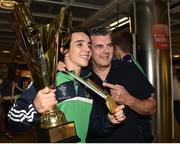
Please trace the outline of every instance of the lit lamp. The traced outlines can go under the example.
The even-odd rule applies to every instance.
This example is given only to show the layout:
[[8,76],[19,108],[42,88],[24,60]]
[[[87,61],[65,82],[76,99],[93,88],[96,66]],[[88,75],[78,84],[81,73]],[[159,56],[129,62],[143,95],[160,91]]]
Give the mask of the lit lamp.
[[0,7],[6,9],[13,9],[16,2],[13,0],[0,0]]

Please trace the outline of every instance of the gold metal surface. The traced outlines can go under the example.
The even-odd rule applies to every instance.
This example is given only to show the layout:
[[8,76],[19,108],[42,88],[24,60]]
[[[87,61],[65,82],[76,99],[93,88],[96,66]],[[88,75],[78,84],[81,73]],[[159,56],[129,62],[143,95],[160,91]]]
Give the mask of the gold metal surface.
[[55,127],[59,125],[63,125],[67,123],[65,116],[63,112],[59,110],[57,106],[54,106],[53,108],[46,112],[42,114],[41,119],[41,127],[44,128],[51,128]]
[[[55,87],[56,65],[57,65],[59,48],[65,45],[69,40],[70,35],[71,19],[71,14],[66,8],[62,7],[60,12],[56,19],[49,24],[45,25],[36,25],[30,12],[25,3],[19,3],[15,5],[14,11],[11,14],[11,21],[13,29],[15,32],[19,45],[21,51],[28,66],[32,73],[33,79],[37,89],[41,89],[46,86],[51,87]],[[41,128],[49,129],[49,133],[55,130],[57,126],[61,127],[61,126],[65,127],[65,128],[69,126],[66,120],[64,113],[58,109],[58,108],[55,104],[54,107],[48,111],[42,114],[41,119]],[[67,132],[66,136],[58,135],[58,133],[54,140],[51,135],[51,142],[56,142],[56,139],[61,139],[72,136],[77,135],[74,133],[70,135]],[[76,129],[71,127],[71,129],[75,129],[73,131]],[[72,122],[73,126],[75,124]]]
[[114,113],[116,108],[117,108],[117,105],[114,99],[109,95],[108,95],[106,99],[106,105],[108,108],[111,114],[112,113],[113,114]]
[[61,125],[55,128],[49,130],[49,134],[50,136],[51,142],[55,142],[62,141],[65,139],[70,138],[75,136],[76,134],[75,126],[73,122],[71,122],[65,125]]
[[6,9],[13,9],[15,4],[17,3],[13,0],[0,0],[0,7]]
[[23,57],[32,73],[34,82],[38,89],[44,88],[46,86],[54,86],[55,82],[56,69],[56,65],[58,56],[59,48],[65,44],[66,44],[69,39],[70,30],[71,24],[71,15],[69,11],[63,7],[62,7],[60,12],[57,18],[49,24],[45,25],[39,25],[35,24],[35,22],[29,10],[26,5],[27,4],[21,3],[19,3],[15,5],[15,9],[14,10],[11,14],[11,21],[13,29],[15,32],[21,53],[23,54]]

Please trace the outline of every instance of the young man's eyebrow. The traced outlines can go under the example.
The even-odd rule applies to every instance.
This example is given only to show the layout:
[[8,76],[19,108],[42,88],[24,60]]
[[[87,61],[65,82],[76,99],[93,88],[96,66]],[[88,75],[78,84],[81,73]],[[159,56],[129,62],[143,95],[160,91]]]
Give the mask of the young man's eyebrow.
[[85,42],[85,40],[77,40],[72,43],[74,43]]

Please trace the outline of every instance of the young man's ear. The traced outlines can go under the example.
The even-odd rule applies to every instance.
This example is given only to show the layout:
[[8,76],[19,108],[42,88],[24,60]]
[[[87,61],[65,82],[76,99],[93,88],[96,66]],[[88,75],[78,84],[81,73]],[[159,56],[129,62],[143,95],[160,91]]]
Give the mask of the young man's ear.
[[63,55],[64,54],[64,50],[62,46],[60,49],[60,51]]
[[60,51],[65,57],[66,53],[67,55],[68,49],[65,49],[62,47],[61,46]]

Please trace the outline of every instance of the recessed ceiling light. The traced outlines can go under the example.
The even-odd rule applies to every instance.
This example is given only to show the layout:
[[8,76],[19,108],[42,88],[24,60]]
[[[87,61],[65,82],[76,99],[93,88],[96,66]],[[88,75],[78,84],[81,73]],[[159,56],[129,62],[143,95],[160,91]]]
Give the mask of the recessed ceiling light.
[[3,50],[2,53],[11,53],[11,52],[7,50]]
[[180,55],[173,55],[174,58],[179,58],[180,56]]
[[129,17],[124,17],[120,19],[119,20],[114,22],[109,25],[111,31],[119,27],[121,27],[125,25],[126,24],[130,23],[130,21]]
[[119,20],[114,22],[109,25],[111,27],[113,27],[120,24],[129,20],[129,18],[128,17],[124,17],[120,19]]

